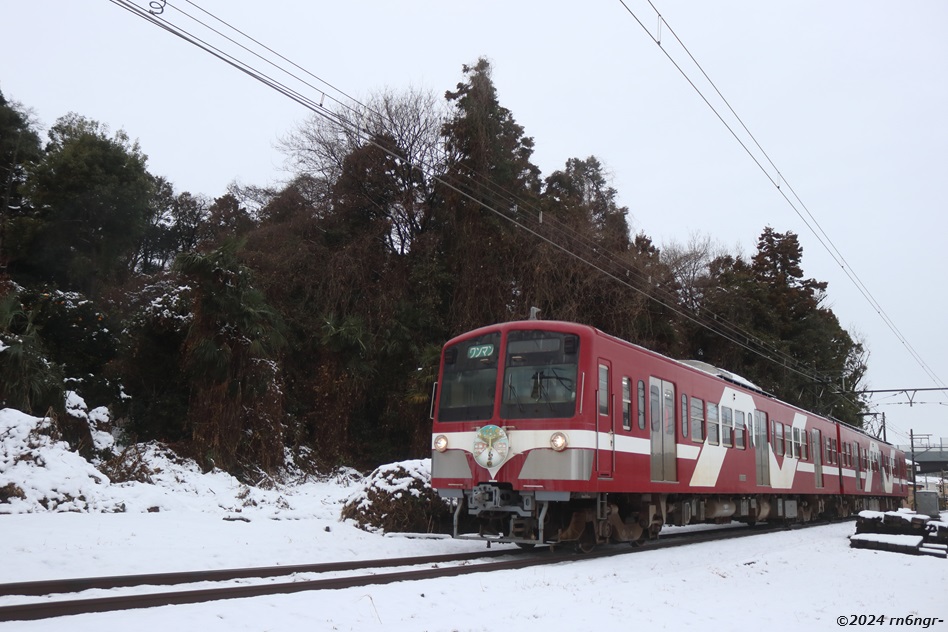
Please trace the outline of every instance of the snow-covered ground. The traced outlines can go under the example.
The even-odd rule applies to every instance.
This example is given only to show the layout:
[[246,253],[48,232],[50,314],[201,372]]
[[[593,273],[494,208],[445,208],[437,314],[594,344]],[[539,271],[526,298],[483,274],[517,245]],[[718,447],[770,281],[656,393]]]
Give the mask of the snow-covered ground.
[[[435,580],[69,617],[42,621],[0,623],[0,631],[242,631],[325,630],[448,631],[641,629],[656,630],[704,629],[832,630],[860,615],[885,617],[884,627],[906,629],[889,619],[913,616],[914,629],[948,630],[948,560],[850,548],[847,539],[855,530],[849,523],[664,550],[644,551],[631,556]],[[342,503],[362,487],[347,474],[270,489],[249,488],[221,473],[206,474],[151,447],[146,459],[159,470],[149,483],[112,483],[84,460],[32,429],[43,422],[14,411],[0,411],[0,490],[13,482],[23,495],[0,503],[0,583],[57,578],[339,561],[482,550],[483,544],[442,539],[415,539],[368,533],[338,519]],[[0,597],[0,606],[24,602],[34,598]]]

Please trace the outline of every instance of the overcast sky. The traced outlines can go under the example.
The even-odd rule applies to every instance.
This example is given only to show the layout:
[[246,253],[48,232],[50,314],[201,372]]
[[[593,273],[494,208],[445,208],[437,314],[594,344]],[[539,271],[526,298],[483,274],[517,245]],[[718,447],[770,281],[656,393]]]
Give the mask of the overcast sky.
[[[349,95],[364,101],[371,93],[419,88],[441,95],[462,80],[461,66],[485,55],[491,62],[499,99],[536,143],[534,161],[547,176],[572,157],[597,156],[607,167],[636,232],[643,232],[660,245],[701,234],[750,255],[764,226],[800,235],[805,276],[828,282],[829,304],[849,332],[864,340],[870,352],[869,389],[939,387],[848,277],[856,276],[936,377],[948,380],[945,280],[947,227],[945,186],[948,162],[948,4],[940,0],[897,2],[870,0],[739,2],[652,1],[664,18],[658,47],[659,19],[647,0],[580,2],[560,0],[273,2],[202,0],[196,3]],[[305,108],[106,0],[7,2],[0,3],[0,92],[27,107],[46,128],[70,110],[127,132],[149,157],[149,170],[171,181],[177,190],[217,197],[232,183],[269,185],[288,178],[275,142],[309,116]],[[910,408],[905,395],[875,395],[876,411],[886,413],[890,439],[907,444],[909,431],[948,437],[948,394],[921,391]],[[675,42],[673,29],[775,164],[753,149],[758,165],[663,52],[680,63],[746,144],[753,143]],[[201,16],[194,3],[173,0],[162,17],[191,31],[208,33],[173,7]],[[786,202],[790,185],[800,201]],[[818,224],[826,234],[818,239],[811,228]],[[839,250],[834,258],[820,241]]]

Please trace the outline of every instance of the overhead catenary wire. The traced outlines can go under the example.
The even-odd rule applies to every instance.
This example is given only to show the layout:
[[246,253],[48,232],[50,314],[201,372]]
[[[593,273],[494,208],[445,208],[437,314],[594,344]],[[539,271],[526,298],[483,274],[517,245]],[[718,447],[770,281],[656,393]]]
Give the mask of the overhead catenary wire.
[[[763,342],[742,331],[735,331],[725,319],[716,317],[715,321],[723,326],[725,331],[698,320],[678,308],[672,299],[670,304],[633,285],[622,278],[622,271],[628,276],[639,276],[636,272],[623,265],[620,270],[610,270],[606,267],[616,263],[603,255],[600,248],[587,241],[585,247],[596,257],[585,256],[568,248],[557,242],[536,232],[527,225],[532,215],[521,213],[516,220],[508,214],[482,199],[476,198],[468,191],[461,189],[466,183],[451,182],[446,176],[432,173],[429,165],[424,165],[428,175],[489,210],[504,217],[513,223],[622,284],[644,295],[677,314],[702,326],[740,346],[769,360],[774,360],[764,351],[753,347],[748,344],[753,342],[763,346]],[[174,27],[166,21],[148,13],[131,3],[118,0],[112,2],[131,10],[168,30],[243,71],[303,105],[316,113],[329,119],[334,123],[342,126],[362,137],[365,142],[375,144],[371,138],[366,137],[363,130],[353,127],[349,121],[326,110],[317,109],[314,101],[261,72],[254,70],[250,66],[178,27]],[[796,362],[788,355],[777,362],[790,370],[812,379],[819,378],[811,373],[799,368],[795,368]],[[510,195],[508,191],[499,190],[488,177],[475,184],[481,187],[486,185],[491,192],[501,195]],[[576,236],[568,228],[561,225],[559,229],[562,235]],[[333,100],[351,112],[357,112],[354,108],[338,100]],[[240,32],[218,18],[204,11],[236,32]],[[389,153],[394,155],[390,148],[379,147]],[[306,71],[310,75],[327,85],[329,84]],[[271,65],[285,72],[282,68],[268,61]],[[665,296],[674,299],[672,295],[666,292]],[[175,9],[169,2],[164,4]],[[196,19],[183,12],[188,18]],[[199,23],[206,26],[202,21],[194,20]],[[263,59],[260,55],[252,53],[257,57]],[[321,93],[321,102],[325,96]],[[225,38],[232,42],[233,38]],[[594,258],[601,259],[597,263]],[[552,222],[547,218],[548,225]],[[243,50],[249,50],[242,45]],[[356,103],[351,97],[346,97]]]
[[[939,386],[946,385],[934,372],[915,349],[865,285],[799,196],[744,122],[695,58],[682,40],[664,18],[651,0],[646,0],[658,19],[659,28],[653,36],[646,25],[624,0],[618,1],[659,47],[663,53],[723,124],[778,191],[856,288],[925,373]],[[708,97],[661,42],[661,29],[662,25],[680,46],[741,127],[775,175],[771,173],[745,141],[711,102]],[[785,192],[789,191],[796,203]]]
[[[635,270],[603,252],[602,248],[587,238],[578,235],[555,217],[545,216],[541,224],[539,211],[533,208],[531,202],[500,187],[484,174],[476,174],[477,180],[469,177],[459,180],[452,175],[437,172],[435,165],[428,163],[413,163],[387,146],[382,146],[363,127],[323,105],[327,98],[357,118],[370,109],[342,91],[190,1],[186,2],[233,31],[298,69],[328,89],[321,89],[290,71],[170,3],[164,2],[161,6],[174,8],[190,19],[300,83],[317,92],[318,101],[293,88],[199,37],[128,0],[109,0],[117,5],[194,45],[286,96],[318,115],[396,158],[404,161],[421,170],[427,176],[595,270],[685,319],[706,329],[763,358],[781,365],[790,371],[817,382],[825,384],[825,380],[787,354],[766,343],[720,316],[711,313],[711,321],[683,310],[671,292],[655,286]],[[330,89],[343,96],[344,101],[329,94]],[[515,211],[500,201],[514,204]],[[383,119],[380,113],[372,112]]]

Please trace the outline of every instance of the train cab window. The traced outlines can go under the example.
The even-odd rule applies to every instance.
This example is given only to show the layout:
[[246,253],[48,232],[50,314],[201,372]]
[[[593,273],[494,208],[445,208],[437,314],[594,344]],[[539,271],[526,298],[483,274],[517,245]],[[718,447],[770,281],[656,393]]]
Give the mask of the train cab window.
[[507,333],[506,354],[500,416],[506,419],[567,418],[576,415],[579,349],[580,341],[577,335],[541,330],[518,330]]
[[498,364],[500,345],[500,332],[492,332],[475,339],[469,339],[445,349],[443,357],[443,372],[438,413],[439,420],[444,422],[482,420],[488,420],[492,417],[497,386]]
[[682,394],[681,397],[680,421],[681,425],[681,432],[683,437],[687,437],[689,428],[689,411],[688,398],[687,394]]
[[702,442],[705,436],[704,429],[704,401],[698,398],[692,397],[691,402],[691,410],[690,414],[691,424],[691,432],[692,440],[696,442]]
[[631,393],[631,383],[629,377],[622,377],[622,414],[623,428],[626,430],[631,430],[631,410],[632,406]]
[[638,409],[637,407],[638,425],[639,429],[644,430],[646,426],[645,418],[646,412],[646,391],[644,381],[640,380],[638,382]]
[[745,449],[745,413],[742,411],[734,411],[734,446],[739,449]]
[[708,442],[713,445],[719,445],[719,440],[720,428],[719,428],[718,405],[708,402],[707,405],[707,414],[706,418],[707,424],[707,432]]
[[773,421],[774,427],[774,448],[777,456],[783,456],[785,452],[784,435],[784,425],[779,422]]
[[721,423],[721,443],[723,446],[730,447],[733,445],[733,412],[731,408],[722,406],[720,409]]

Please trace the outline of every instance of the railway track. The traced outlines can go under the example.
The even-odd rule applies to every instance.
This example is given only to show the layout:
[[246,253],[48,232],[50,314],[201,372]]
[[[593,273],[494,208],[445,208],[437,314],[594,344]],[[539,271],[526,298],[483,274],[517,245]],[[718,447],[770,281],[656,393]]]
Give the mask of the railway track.
[[[445,555],[300,565],[55,580],[0,584],[0,598],[14,596],[47,597],[43,600],[0,606],[0,622],[34,620],[82,614],[199,603],[219,600],[336,589],[447,577],[585,560],[761,534],[774,528],[729,528],[667,535],[648,543],[646,547],[604,546],[584,555],[569,551],[540,549],[529,552],[509,549]],[[77,594],[87,590],[117,590],[148,586],[178,586],[203,582],[223,582],[239,580],[284,578],[296,575],[326,574],[361,570],[364,574],[316,579],[296,578],[290,581],[282,581],[132,594],[120,594],[74,599],[49,598],[55,595]],[[412,570],[371,571],[400,568]]]

